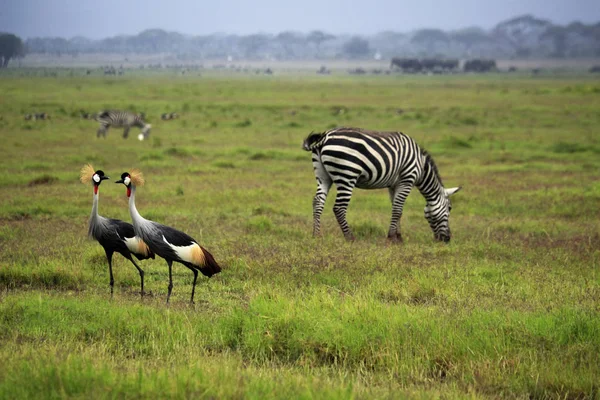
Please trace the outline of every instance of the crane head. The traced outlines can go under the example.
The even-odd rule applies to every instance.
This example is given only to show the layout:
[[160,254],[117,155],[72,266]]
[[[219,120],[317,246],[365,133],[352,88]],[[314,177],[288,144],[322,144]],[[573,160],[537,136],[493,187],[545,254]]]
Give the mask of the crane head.
[[129,173],[127,172],[125,172],[121,174],[121,179],[115,182],[116,183],[121,183],[125,185],[127,189],[127,197],[130,197],[131,191],[131,177]]
[[131,169],[132,173],[127,172],[121,173],[121,179],[114,183],[121,183],[125,185],[127,189],[127,196],[130,197],[131,193],[131,189],[132,185],[135,186],[143,186],[144,180],[142,173],[136,169]]
[[98,189],[102,181],[104,180],[111,179],[107,176],[106,176],[102,170],[97,170],[92,177],[93,182],[94,186],[94,191],[97,195]]
[[91,182],[94,186],[94,193],[97,194],[99,186],[103,180],[109,179],[102,170],[94,170],[91,164],[87,164],[81,169],[80,174],[80,181],[85,184],[89,184]]

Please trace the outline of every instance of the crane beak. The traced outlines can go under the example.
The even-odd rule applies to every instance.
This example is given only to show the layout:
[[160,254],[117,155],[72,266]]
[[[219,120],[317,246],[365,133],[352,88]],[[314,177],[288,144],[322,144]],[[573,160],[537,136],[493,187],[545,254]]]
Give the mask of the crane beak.
[[115,181],[115,183],[124,183],[123,179],[119,179],[121,180]]
[[101,180],[107,180],[111,178],[107,176],[103,176],[102,175]]

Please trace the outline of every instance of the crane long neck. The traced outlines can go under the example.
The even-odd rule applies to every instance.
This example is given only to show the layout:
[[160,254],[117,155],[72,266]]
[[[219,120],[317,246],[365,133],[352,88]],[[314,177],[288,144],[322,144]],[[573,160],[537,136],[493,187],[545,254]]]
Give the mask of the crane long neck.
[[137,210],[135,203],[135,198],[136,188],[134,185],[130,185],[131,190],[129,198],[129,209],[132,220],[133,225],[136,236],[143,240],[149,245],[151,241],[157,237],[158,233],[157,229],[154,223],[142,217]]
[[93,204],[89,222],[88,232],[88,236],[95,237],[98,230],[101,226],[100,219],[98,212],[98,205],[99,199],[98,190],[95,188],[93,196]]
[[93,199],[93,204],[91,213],[91,217],[92,219],[96,219],[98,216],[98,208],[99,196],[97,192],[94,192]]
[[129,207],[130,215],[132,219],[134,227],[138,227],[143,223],[144,219],[138,212],[135,204],[135,200],[136,186],[132,185],[131,186],[131,191],[129,199]]

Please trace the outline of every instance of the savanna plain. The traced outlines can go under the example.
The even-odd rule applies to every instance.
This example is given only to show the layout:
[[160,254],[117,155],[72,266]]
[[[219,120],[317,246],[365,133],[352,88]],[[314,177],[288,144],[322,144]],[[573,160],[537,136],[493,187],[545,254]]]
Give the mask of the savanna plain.
[[[0,398],[435,398],[600,399],[600,81],[590,75],[382,76],[348,76],[205,74],[201,76],[139,73],[110,78],[57,73],[56,78],[3,72],[0,83]],[[316,187],[309,154],[300,148],[310,131],[323,131],[336,125],[405,132],[432,154],[446,187],[463,186],[452,200],[450,244],[437,243],[423,215],[424,199],[415,188],[408,198],[401,221],[402,245],[386,241],[391,208],[387,191],[355,190],[347,215],[357,239],[346,243],[332,212],[335,190],[330,193],[322,219],[322,238],[312,238],[312,200]],[[114,258],[115,290],[111,300],[107,262],[101,245],[87,238],[87,221],[92,207],[92,187],[78,182],[79,169],[88,162],[112,178],[100,185],[100,215],[130,221],[125,187],[113,183],[125,171],[139,167],[147,181],[137,192],[137,208],[144,217],[186,231],[213,254],[224,270],[210,279],[200,276],[194,306],[189,303],[193,274],[179,263],[174,265],[174,288],[170,306],[165,306],[169,271],[163,259],[144,261],[146,297],[140,299],[138,271],[117,253]],[[80,110],[94,112],[109,108],[144,112],[153,129],[148,140],[138,141],[136,128],[123,140],[121,129],[111,129],[106,139],[96,139],[97,122],[80,119]],[[51,120],[25,121],[23,115],[34,112],[48,112]],[[160,113],[179,112],[179,120],[161,121]]]

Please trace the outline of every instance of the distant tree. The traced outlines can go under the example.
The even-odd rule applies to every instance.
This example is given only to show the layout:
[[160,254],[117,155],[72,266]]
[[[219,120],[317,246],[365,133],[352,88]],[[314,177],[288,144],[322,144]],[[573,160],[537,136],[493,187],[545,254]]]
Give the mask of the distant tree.
[[21,39],[17,36],[13,34],[4,33],[0,35],[0,68],[6,68],[11,58],[23,57],[25,54],[25,47]]
[[286,58],[298,56],[295,53],[295,49],[303,45],[305,45],[306,41],[305,37],[302,34],[290,31],[286,31],[279,33],[276,37],[276,39],[284,50]]
[[282,42],[293,43],[303,42],[304,38],[302,34],[291,31],[286,31],[279,33],[276,37],[277,40]]
[[447,44],[449,41],[448,35],[444,31],[437,29],[421,29],[415,33],[411,39],[411,43],[425,46],[427,53],[430,54],[434,53],[434,49],[436,44],[441,42]]
[[257,56],[258,52],[263,46],[267,45],[269,41],[269,36],[262,34],[252,34],[245,36],[241,37],[239,41],[240,45],[244,50],[244,55],[248,58],[252,58]]
[[554,25],[547,28],[541,36],[542,39],[548,39],[552,41],[554,49],[552,56],[562,58],[566,56],[567,44],[567,30],[563,27]]
[[316,45],[317,51],[317,58],[320,54],[321,49],[320,47],[322,43],[327,41],[330,40],[335,39],[335,35],[329,34],[319,30],[316,30],[309,33],[306,39],[309,43],[313,43]]
[[317,30],[310,32],[307,37],[307,41],[313,43],[315,43],[318,48],[323,42],[330,40],[335,39],[335,36],[318,30]]
[[490,43],[492,40],[486,32],[481,29],[477,28],[467,28],[452,32],[449,36],[449,38],[454,41],[459,43],[465,47],[467,54],[470,54],[474,46],[476,46]]
[[355,36],[343,45],[343,52],[352,58],[356,57],[360,57],[367,56],[371,51],[368,41],[357,36]]

